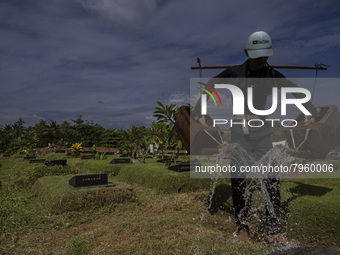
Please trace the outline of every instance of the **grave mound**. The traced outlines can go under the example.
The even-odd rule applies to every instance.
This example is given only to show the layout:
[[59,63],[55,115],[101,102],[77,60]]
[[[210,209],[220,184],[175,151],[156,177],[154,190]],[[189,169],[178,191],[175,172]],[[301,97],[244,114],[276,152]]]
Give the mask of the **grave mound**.
[[37,199],[39,199],[51,213],[59,214],[60,213],[72,211],[89,210],[109,205],[127,202],[133,202],[136,197],[135,193],[130,186],[123,184],[116,184],[115,186],[103,187],[85,187],[81,189],[71,189],[69,186],[69,180],[75,175],[69,175],[67,176],[48,176],[40,178],[34,183],[33,189],[37,195]]

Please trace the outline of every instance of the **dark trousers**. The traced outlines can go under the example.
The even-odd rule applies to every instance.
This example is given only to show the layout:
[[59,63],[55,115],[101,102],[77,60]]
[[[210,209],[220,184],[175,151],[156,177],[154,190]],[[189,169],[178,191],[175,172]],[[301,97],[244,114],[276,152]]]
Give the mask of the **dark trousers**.
[[[280,183],[278,178],[265,178],[258,181],[262,181],[266,190],[269,199],[266,203],[266,215],[267,233],[270,235],[278,234],[281,230],[280,217]],[[246,179],[241,176],[232,176],[231,183],[232,181],[232,196],[236,221],[238,227],[238,231],[243,230],[249,230],[248,224],[251,195],[246,196],[245,192],[247,188]],[[236,142],[240,145],[257,161],[272,148],[271,136],[265,136],[250,139],[245,135],[232,135],[232,143]],[[236,165],[239,163],[231,161],[231,164]]]

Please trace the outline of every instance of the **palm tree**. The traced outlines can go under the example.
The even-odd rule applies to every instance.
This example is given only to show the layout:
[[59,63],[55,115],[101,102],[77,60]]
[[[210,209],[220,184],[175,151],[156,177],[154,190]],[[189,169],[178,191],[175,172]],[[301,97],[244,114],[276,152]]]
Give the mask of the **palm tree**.
[[137,157],[137,153],[138,149],[142,146],[143,142],[143,139],[146,135],[147,131],[145,127],[143,126],[140,127],[132,126],[131,130],[126,130],[122,132],[123,144],[125,147],[129,148],[133,148],[132,151],[130,151],[132,155],[131,155],[135,160]]
[[56,143],[57,140],[58,142],[60,135],[60,128],[56,121],[50,120],[49,121],[48,130],[49,138],[51,143]]
[[162,123],[166,124],[167,130],[167,137],[163,140],[165,140],[164,143],[169,146],[171,145],[175,145],[176,143],[177,154],[176,152],[175,162],[179,155],[179,148],[181,148],[182,143],[181,143],[179,138],[174,128],[175,123],[179,110],[179,109],[175,104],[171,104],[170,106],[162,104],[160,101],[157,102],[158,106],[154,112],[153,116],[157,118],[158,122],[158,123]]
[[159,107],[154,107],[157,109],[154,112],[153,116],[157,118],[158,121],[161,121],[166,123],[172,128],[175,123],[179,110],[179,109],[175,104],[171,104],[170,106],[165,105],[158,101],[157,100],[157,105],[158,103]]

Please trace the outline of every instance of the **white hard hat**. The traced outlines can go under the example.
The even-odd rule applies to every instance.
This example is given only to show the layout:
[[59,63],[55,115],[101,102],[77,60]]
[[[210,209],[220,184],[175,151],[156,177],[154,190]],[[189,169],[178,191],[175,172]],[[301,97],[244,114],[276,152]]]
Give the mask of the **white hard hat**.
[[257,31],[250,35],[247,42],[246,49],[248,53],[249,58],[253,58],[251,59],[262,57],[268,57],[273,56],[272,42],[270,36],[265,32],[261,31]]

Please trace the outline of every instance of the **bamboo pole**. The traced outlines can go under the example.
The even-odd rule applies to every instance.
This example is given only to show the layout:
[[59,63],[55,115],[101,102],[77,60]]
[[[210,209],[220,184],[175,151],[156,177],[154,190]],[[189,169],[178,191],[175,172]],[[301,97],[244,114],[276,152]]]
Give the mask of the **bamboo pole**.
[[[270,65],[270,67],[278,69],[309,69],[328,70],[328,68],[323,66],[307,66],[289,65]],[[239,66],[235,64],[236,65],[220,65],[204,66],[198,67],[200,66],[192,66],[191,68],[192,70],[199,69],[222,69],[234,66]]]

